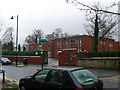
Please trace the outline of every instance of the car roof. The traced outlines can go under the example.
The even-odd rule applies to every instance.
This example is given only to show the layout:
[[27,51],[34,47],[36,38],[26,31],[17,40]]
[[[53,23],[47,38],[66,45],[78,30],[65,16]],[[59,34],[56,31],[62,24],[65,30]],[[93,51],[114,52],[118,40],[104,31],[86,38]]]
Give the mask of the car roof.
[[83,69],[87,69],[85,67],[81,67],[69,66],[55,66],[51,67],[46,67],[42,69],[53,69],[65,71],[70,71],[77,70],[80,69],[78,70]]
[[1,58],[3,59],[7,59],[9,58],[3,57]]

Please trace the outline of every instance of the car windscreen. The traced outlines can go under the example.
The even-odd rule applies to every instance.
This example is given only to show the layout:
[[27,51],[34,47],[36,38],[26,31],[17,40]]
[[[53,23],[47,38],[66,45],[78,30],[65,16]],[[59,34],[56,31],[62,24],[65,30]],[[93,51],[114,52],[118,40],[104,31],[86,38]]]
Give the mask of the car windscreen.
[[78,70],[72,71],[72,72],[74,76],[80,84],[87,85],[92,84],[96,82],[98,82],[98,78],[91,72],[88,70],[84,69],[82,70]]
[[2,58],[2,61],[11,61],[7,58]]

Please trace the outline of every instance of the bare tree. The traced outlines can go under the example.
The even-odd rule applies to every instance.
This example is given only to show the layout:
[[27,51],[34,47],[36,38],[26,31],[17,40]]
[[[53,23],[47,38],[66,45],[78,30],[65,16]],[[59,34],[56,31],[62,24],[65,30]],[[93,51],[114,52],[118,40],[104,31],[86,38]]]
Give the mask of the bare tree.
[[[113,5],[114,7],[114,4],[107,7],[108,6],[104,7],[99,4],[101,3],[96,3],[98,4],[91,6],[96,10],[98,11],[91,12],[93,11],[91,11],[87,16],[86,14],[87,20],[89,23],[90,24],[84,25],[88,34],[94,37],[93,44],[93,52],[95,52],[95,54],[98,50],[98,43],[99,39],[102,39],[104,41],[103,37],[104,39],[104,37],[107,38],[112,38],[116,33],[117,35],[116,31],[117,31],[115,27],[118,23],[117,20],[117,16],[114,14],[110,14],[103,12],[99,12],[98,10],[102,10],[100,9],[105,8],[105,10],[106,10],[112,7]],[[93,14],[94,12],[94,16]]]
[[[89,22],[85,25],[84,26],[87,32],[90,36],[94,36],[95,21],[96,15],[97,13],[98,18],[97,23],[98,21],[98,25],[99,31],[98,38],[101,39],[104,37],[108,38],[112,38],[116,33],[116,28],[114,27],[118,24],[117,20],[117,16],[113,14],[103,13],[95,12],[95,16],[93,13],[90,13],[86,15],[86,20]],[[101,3],[98,3],[93,6],[95,9],[99,9],[104,7],[99,4]],[[109,7],[106,6],[107,9],[109,9],[110,5]]]
[[[13,51],[14,47],[13,38],[13,28],[12,27],[6,28],[8,29],[3,29],[4,27],[4,23],[3,18],[0,17],[0,40],[2,44],[2,50],[11,51]],[[5,30],[5,31],[4,32],[4,30]]]
[[27,45],[34,43],[33,42],[33,36],[32,35],[28,35],[25,39],[24,44]]
[[57,28],[51,33],[53,34],[48,34],[46,37],[48,40],[49,41],[56,39],[62,38],[64,37],[68,37],[72,36],[67,33],[64,33],[61,28]]
[[28,44],[39,43],[39,41],[43,36],[43,32],[40,30],[34,30],[32,34],[27,36],[25,39],[25,43]]
[[52,33],[55,39],[63,37],[63,33],[61,28],[57,28],[57,30],[56,28],[54,32],[52,32]]
[[40,30],[34,30],[33,34],[35,42],[36,43],[40,42],[39,41],[39,39],[40,41],[43,36],[43,32]]
[[68,38],[66,37],[71,37],[72,35],[67,33],[63,33],[63,37]]
[[9,28],[8,28],[2,36],[1,39],[3,44],[4,43],[5,45],[5,43],[9,43],[9,42],[13,41],[13,28],[11,27]]
[[48,40],[49,41],[60,38],[64,37],[63,36],[63,32],[61,28],[59,28],[55,29],[51,34],[46,35],[46,37]]
[[3,24],[3,21],[1,17],[0,18],[0,32],[1,32]]
[[4,25],[3,19],[1,17],[0,15],[0,41],[2,37],[1,36],[2,32],[1,34],[2,30],[2,29]]
[[[66,1],[68,4],[69,2],[75,5],[78,6],[76,5],[80,5],[86,7],[88,9],[82,9],[84,8],[81,9],[80,7],[80,10],[93,10],[94,11],[107,13],[111,14],[120,15],[120,13],[114,12],[104,9],[96,9],[86,4],[82,3],[77,0],[71,0],[72,1],[70,2],[70,0],[67,0]],[[115,2],[111,5],[109,6],[111,7],[117,5]]]
[[[118,4],[115,3],[115,2],[111,5],[110,6],[102,7],[101,7],[99,3],[95,5],[91,6],[87,5],[82,3],[77,0],[72,0],[72,4],[77,5],[81,5],[85,7],[85,10],[84,8],[80,8],[78,9],[83,10],[87,12],[88,12],[89,10],[89,14],[87,13],[87,21],[91,23],[88,23],[90,24],[84,25],[88,34],[94,37],[93,44],[93,51],[95,54],[98,50],[98,40],[104,37],[110,37],[114,34],[112,33],[115,33],[114,27],[116,26],[118,22],[117,21],[116,23],[117,19],[116,17],[118,15],[120,15],[120,13],[119,13],[108,11],[109,9],[110,8]],[[70,0],[66,0],[68,4],[69,1]],[[117,15],[115,16],[113,15]]]
[[54,38],[53,34],[49,34],[45,36],[49,42],[50,41],[54,39]]
[[13,38],[13,28],[11,27],[9,28],[8,28],[2,36],[1,40],[2,40],[3,47],[2,48],[4,52],[4,50],[7,51],[13,51],[14,47]]
[[8,43],[2,44],[2,51],[13,51],[14,49],[14,45],[12,41],[11,41]]

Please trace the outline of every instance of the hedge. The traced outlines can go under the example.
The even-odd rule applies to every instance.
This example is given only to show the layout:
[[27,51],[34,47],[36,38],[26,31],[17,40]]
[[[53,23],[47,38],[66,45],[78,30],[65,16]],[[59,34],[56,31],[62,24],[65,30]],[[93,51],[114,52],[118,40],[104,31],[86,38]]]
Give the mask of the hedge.
[[39,51],[37,55],[35,51],[33,52],[22,51],[22,52],[9,51],[4,51],[3,50],[2,55],[6,55],[15,56],[17,54],[19,56],[40,56],[41,55],[41,51],[40,53]]
[[92,53],[80,53],[82,52],[77,53],[77,58],[85,58],[98,57],[120,57],[120,51],[102,51],[104,52]]

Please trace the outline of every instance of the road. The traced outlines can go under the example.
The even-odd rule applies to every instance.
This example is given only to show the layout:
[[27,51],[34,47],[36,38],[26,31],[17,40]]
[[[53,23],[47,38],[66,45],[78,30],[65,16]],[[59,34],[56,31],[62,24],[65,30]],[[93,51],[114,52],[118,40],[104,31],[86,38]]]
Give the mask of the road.
[[[10,65],[6,66],[8,65],[2,65],[2,70],[5,70],[6,78],[7,76],[9,80],[10,78],[15,80],[19,80],[19,79],[28,75],[31,75],[35,73],[36,72],[38,71],[36,70],[41,68],[41,65],[31,64],[26,65],[28,66],[17,66],[19,67],[13,66],[8,66]],[[48,63],[50,64],[45,64],[44,67],[47,67],[50,66],[48,67],[53,66],[58,66],[58,60],[57,59],[49,58]]]
[[[9,80],[18,82],[20,79],[20,78],[30,75],[32,75],[36,72],[38,71],[36,70],[41,68],[41,65],[31,64],[30,64],[26,66],[17,66],[19,67],[13,66],[2,66],[2,69],[5,70],[6,74],[6,79],[10,79]],[[98,69],[87,68],[97,76],[101,78],[99,79],[102,79],[104,83],[104,88],[106,88],[110,90],[110,88],[112,88],[111,90],[119,90],[117,89],[119,85],[120,87],[120,80],[119,82],[120,78],[120,74],[119,76],[120,73],[118,71],[114,70]],[[48,65],[44,65],[44,67],[53,66],[58,66],[58,61],[59,60],[55,59],[50,58],[48,61],[49,64]]]

